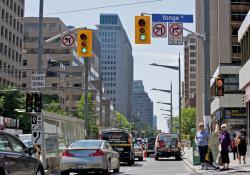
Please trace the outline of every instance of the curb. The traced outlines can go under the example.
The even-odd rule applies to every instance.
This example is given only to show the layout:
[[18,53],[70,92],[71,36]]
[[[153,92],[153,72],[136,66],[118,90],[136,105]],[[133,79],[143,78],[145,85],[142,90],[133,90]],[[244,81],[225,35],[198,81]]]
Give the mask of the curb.
[[195,168],[194,167],[187,159],[183,159],[184,163],[191,169],[196,173],[199,173],[199,171]]

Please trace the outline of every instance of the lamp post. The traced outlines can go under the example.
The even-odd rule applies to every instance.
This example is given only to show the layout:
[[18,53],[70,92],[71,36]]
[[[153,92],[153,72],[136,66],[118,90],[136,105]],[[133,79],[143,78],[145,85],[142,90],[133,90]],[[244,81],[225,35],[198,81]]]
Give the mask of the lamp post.
[[[180,71],[179,72],[179,120],[180,136],[181,139],[181,71],[180,58],[180,54],[179,52],[178,65],[179,66],[176,66],[162,65],[155,63],[149,64],[152,66],[162,67],[171,69],[176,70]],[[171,129],[172,127],[172,121],[171,123]]]
[[[171,103],[170,103],[156,102],[160,104],[170,105],[171,109],[170,111],[170,115],[168,114],[163,114],[166,115],[170,116],[170,122],[171,124],[170,129],[170,133],[172,133],[173,129],[173,113],[172,109],[173,111],[172,104],[172,94],[171,97]],[[171,89],[172,91],[172,88]]]
[[171,107],[169,111],[171,114],[171,126],[170,131],[172,134],[172,128],[173,124],[172,126],[173,122],[172,124],[173,120],[173,110],[172,105],[173,107],[172,102],[172,81],[171,84],[170,90],[168,90],[158,89],[154,88],[150,90],[160,91],[163,92],[170,93],[170,103],[166,103],[158,102],[157,103],[170,105],[170,107]]

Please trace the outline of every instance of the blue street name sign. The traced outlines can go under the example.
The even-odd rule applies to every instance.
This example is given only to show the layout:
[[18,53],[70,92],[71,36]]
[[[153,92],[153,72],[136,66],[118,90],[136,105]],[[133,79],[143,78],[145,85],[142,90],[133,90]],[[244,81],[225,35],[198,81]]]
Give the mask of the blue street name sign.
[[152,22],[174,22],[189,23],[193,23],[193,15],[179,14],[152,14]]

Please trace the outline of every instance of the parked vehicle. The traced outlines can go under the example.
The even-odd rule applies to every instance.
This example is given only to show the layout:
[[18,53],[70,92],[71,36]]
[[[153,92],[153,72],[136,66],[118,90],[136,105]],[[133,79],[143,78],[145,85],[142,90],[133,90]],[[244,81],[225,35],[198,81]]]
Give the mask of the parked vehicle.
[[61,175],[68,175],[71,173],[69,172],[81,173],[86,172],[90,172],[94,171],[96,174],[101,173],[105,175],[106,175],[110,174],[110,170],[113,170],[115,172],[119,172],[120,168],[119,154],[117,152],[113,151],[112,147],[107,141],[101,140],[80,140],[72,143],[62,154],[60,161],[60,167]]
[[99,138],[103,140],[107,140],[112,146],[115,151],[119,153],[121,162],[125,162],[129,164],[129,165],[133,165],[134,163],[134,150],[132,140],[132,136],[127,130],[114,128],[112,129],[105,129],[100,131],[100,133]]
[[142,146],[138,143],[134,143],[133,146],[134,146],[135,158],[138,158],[139,161],[143,161],[144,153]]
[[33,157],[33,154],[37,152],[36,151],[33,147],[27,148],[24,144],[24,143],[14,136],[5,132],[1,131],[0,132],[0,175],[24,174],[27,175],[44,175],[44,169],[42,164],[41,161]]
[[158,134],[157,138],[156,136],[155,147],[155,160],[157,160],[161,157],[175,157],[176,160],[182,160],[181,145],[181,144],[179,140],[179,136],[177,134],[161,133],[162,134]]
[[146,145],[147,151],[147,156],[151,156],[149,155],[154,154],[155,143],[155,139],[157,138],[154,137],[149,138],[147,140],[147,145],[146,143],[147,147]]

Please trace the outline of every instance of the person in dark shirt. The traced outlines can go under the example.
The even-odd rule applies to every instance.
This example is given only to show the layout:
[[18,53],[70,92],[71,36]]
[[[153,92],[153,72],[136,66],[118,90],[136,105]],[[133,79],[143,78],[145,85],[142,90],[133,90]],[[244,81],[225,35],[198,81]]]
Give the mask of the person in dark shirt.
[[221,147],[221,154],[223,169],[220,170],[228,170],[229,168],[229,162],[230,164],[229,155],[229,149],[228,149],[231,144],[230,134],[228,132],[226,126],[226,124],[222,124],[221,127],[222,132],[221,133],[219,139]]
[[247,139],[246,132],[243,131],[245,130],[241,130],[241,131],[238,137],[239,141],[238,145],[239,159],[239,164],[241,164],[241,156],[243,156],[243,163],[246,164],[246,160],[247,144]]

